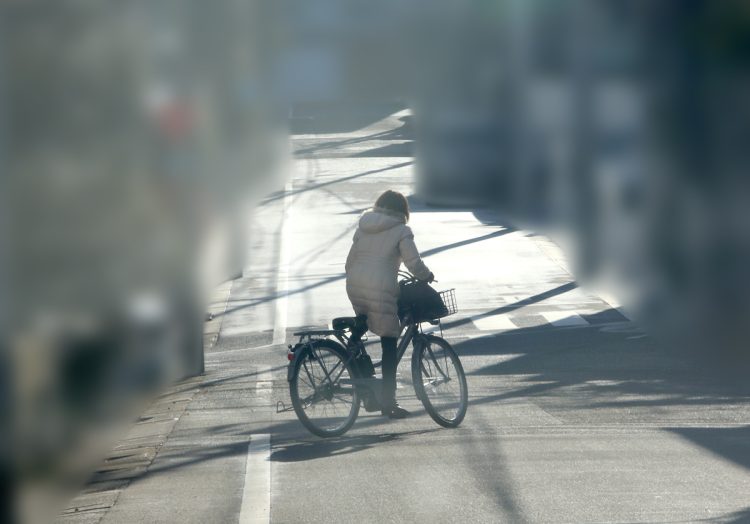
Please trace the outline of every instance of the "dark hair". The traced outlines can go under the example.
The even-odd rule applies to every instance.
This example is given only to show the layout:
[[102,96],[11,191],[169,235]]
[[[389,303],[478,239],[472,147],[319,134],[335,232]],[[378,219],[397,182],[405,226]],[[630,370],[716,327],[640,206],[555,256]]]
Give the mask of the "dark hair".
[[408,222],[410,215],[408,202],[405,196],[398,192],[391,190],[387,190],[379,196],[375,203],[375,207],[384,209],[403,214]]

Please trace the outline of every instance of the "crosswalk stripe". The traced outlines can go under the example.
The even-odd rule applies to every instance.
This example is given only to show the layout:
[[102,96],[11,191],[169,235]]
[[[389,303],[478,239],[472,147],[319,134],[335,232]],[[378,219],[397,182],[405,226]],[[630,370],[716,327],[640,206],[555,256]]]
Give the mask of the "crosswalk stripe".
[[519,328],[511,320],[507,315],[494,315],[492,316],[482,317],[480,316],[472,318],[472,322],[479,330],[488,331],[514,330]]
[[578,326],[585,326],[590,324],[587,321],[579,315],[570,311],[548,311],[541,314],[549,323],[557,327]]

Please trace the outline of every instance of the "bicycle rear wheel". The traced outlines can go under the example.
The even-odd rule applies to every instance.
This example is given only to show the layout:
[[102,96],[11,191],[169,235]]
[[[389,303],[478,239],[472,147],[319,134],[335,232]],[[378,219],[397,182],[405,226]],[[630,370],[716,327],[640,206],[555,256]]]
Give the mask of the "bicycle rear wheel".
[[312,342],[297,356],[290,384],[290,394],[293,407],[300,421],[310,432],[321,437],[330,437],[342,435],[352,426],[358,415],[360,405],[358,393],[351,381],[353,374],[345,351],[335,342],[328,340],[318,340]]
[[430,335],[426,335],[422,337],[422,343],[416,343],[412,361],[412,375],[415,392],[434,421],[445,427],[457,427],[462,421],[466,413],[468,405],[468,388],[463,368],[457,355],[449,343],[442,338]]

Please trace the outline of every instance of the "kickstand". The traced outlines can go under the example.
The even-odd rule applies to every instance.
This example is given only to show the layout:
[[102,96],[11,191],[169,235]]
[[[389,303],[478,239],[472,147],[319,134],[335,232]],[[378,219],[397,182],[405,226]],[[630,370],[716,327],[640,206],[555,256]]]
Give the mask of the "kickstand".
[[277,401],[276,408],[276,413],[280,413],[284,412],[291,411],[295,408],[291,407],[286,407],[284,402],[282,401]]

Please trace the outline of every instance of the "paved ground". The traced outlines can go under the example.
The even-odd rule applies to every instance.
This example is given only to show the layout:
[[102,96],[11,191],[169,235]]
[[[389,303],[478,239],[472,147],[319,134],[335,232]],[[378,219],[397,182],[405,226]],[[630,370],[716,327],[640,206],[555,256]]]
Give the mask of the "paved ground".
[[[413,199],[412,224],[418,245],[442,287],[456,287],[461,313],[445,321],[445,336],[454,344],[468,374],[471,404],[463,425],[455,430],[440,429],[424,412],[410,389],[408,361],[401,364],[401,400],[415,416],[401,422],[363,413],[349,433],[334,440],[319,440],[305,431],[291,412],[276,413],[277,401],[289,406],[285,350],[293,331],[304,326],[324,326],[332,317],[349,314],[344,285],[343,266],[358,215],[387,187],[411,193],[413,168],[408,113],[391,111],[366,113],[351,130],[312,119],[302,121],[306,135],[295,135],[296,157],[288,186],[269,196],[258,209],[245,276],[217,289],[211,310],[217,315],[206,325],[207,374],[179,385],[158,400],[122,440],[88,486],[59,519],[63,522],[646,522],[750,522],[750,389],[664,351],[608,302],[578,287],[558,249],[545,237],[511,227],[491,211],[426,208]],[[315,134],[315,129],[335,129],[335,133]]]

